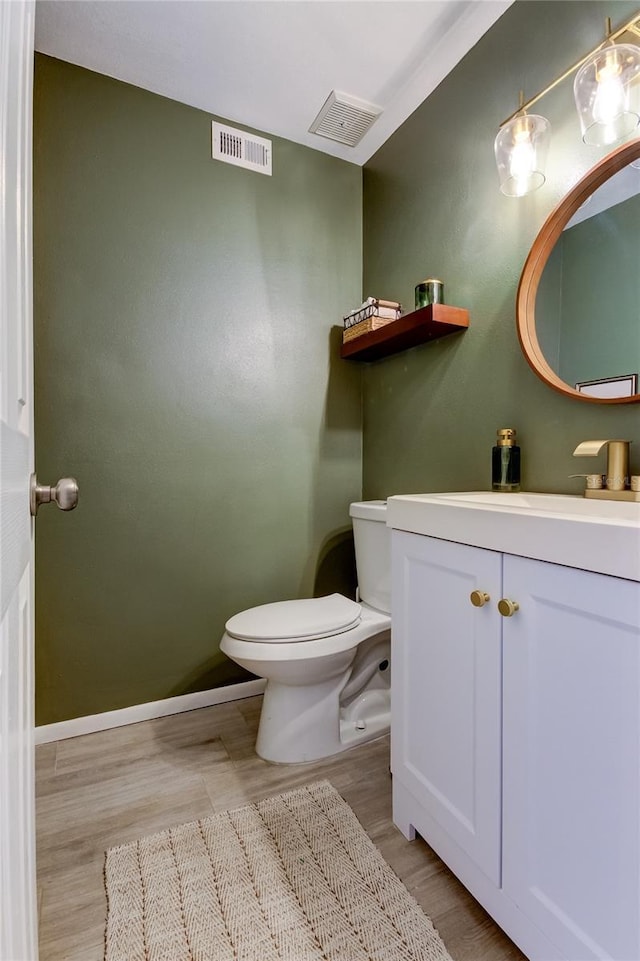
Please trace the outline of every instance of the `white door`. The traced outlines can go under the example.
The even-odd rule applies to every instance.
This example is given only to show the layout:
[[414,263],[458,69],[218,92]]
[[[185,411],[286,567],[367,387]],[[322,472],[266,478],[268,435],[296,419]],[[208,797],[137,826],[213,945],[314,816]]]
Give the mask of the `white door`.
[[31,148],[34,5],[20,0],[0,0],[0,961],[34,961],[37,957],[37,932],[35,864],[33,662],[33,524],[29,511],[29,477],[33,468],[31,228]]
[[640,958],[640,614],[640,583],[516,557],[504,556],[504,596],[520,603],[517,615],[503,619],[504,684],[504,786],[503,883],[504,891],[559,949],[566,959],[636,961]]
[[[501,620],[495,605],[501,595],[502,555],[496,552],[394,530],[392,538],[393,561],[392,708],[392,768],[395,784],[401,784],[420,801],[424,810],[497,886],[500,882],[501,662]],[[447,862],[447,852],[432,838],[428,825],[417,820],[411,823]],[[473,606],[471,595],[479,594],[483,606]]]

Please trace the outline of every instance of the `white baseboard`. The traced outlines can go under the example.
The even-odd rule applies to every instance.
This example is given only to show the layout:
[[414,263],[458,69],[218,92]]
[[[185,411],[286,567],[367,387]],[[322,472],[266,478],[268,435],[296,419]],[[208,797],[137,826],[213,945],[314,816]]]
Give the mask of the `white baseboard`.
[[41,726],[35,728],[35,744],[41,744],[61,740],[179,713],[254,696],[263,693],[267,680],[258,679],[195,693],[177,696],[157,701],[134,705],[130,707]]

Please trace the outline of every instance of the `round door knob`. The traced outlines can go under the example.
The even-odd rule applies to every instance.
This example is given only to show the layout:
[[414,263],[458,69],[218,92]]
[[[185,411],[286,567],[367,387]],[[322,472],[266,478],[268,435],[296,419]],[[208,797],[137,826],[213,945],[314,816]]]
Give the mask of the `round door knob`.
[[490,596],[488,593],[476,590],[470,593],[470,600],[473,606],[477,607],[481,607],[490,601]]
[[36,475],[32,473],[30,483],[30,513],[35,516],[40,505],[54,501],[60,510],[67,511],[73,510],[78,505],[79,489],[77,481],[73,478],[61,478],[54,487],[38,484]]
[[519,610],[519,606],[518,602],[503,598],[498,603],[498,609],[500,614],[505,617],[511,617]]

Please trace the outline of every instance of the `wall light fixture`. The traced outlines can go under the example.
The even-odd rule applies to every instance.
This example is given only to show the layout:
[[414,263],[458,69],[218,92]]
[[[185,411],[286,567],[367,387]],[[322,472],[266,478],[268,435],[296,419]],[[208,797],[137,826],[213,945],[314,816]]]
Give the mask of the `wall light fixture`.
[[640,11],[633,18],[615,31],[611,31],[611,21],[607,18],[606,39],[540,92],[525,102],[521,91],[519,108],[501,124],[494,145],[501,190],[507,196],[520,197],[537,189],[546,181],[545,164],[550,141],[551,125],[543,116],[527,113],[528,109],[564,80],[575,72],[574,96],[584,142],[588,144],[611,145],[629,136],[640,123],[640,48],[633,41],[640,39]]

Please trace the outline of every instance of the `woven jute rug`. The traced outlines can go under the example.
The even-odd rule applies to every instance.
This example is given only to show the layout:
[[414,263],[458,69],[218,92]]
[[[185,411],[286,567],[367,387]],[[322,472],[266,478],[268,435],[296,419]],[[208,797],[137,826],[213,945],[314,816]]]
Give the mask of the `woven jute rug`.
[[353,812],[328,781],[323,781],[191,823],[107,851],[105,873],[108,901],[105,961],[349,961],[452,961],[434,927],[371,842]]

